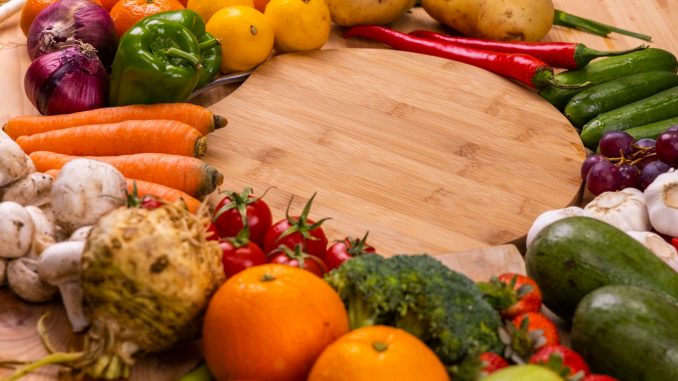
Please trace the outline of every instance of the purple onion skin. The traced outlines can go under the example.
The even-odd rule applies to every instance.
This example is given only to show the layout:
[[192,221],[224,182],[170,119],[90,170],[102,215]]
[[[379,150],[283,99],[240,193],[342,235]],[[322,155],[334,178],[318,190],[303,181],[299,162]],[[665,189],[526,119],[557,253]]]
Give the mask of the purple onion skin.
[[58,50],[67,45],[80,41],[91,45],[96,49],[103,64],[107,69],[111,66],[117,47],[117,37],[113,21],[108,12],[101,6],[89,0],[60,0],[43,9],[35,18],[28,32],[27,45],[29,55],[32,61],[44,54]]
[[75,46],[40,56],[29,67],[25,75],[24,85],[27,97],[42,115],[51,115],[71,113],[105,107],[107,103],[108,88],[109,80],[107,72],[91,47],[89,53],[83,46]]

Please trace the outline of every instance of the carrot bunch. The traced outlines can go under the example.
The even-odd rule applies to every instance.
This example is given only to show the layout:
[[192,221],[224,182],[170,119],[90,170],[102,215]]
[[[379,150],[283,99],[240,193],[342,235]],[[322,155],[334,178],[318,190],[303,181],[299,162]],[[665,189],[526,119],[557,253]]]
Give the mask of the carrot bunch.
[[81,157],[103,161],[117,168],[128,180],[129,192],[135,183],[139,196],[153,196],[170,202],[183,199],[192,212],[200,206],[198,199],[214,191],[223,181],[223,175],[214,167],[198,159],[206,153],[206,134],[226,125],[228,120],[203,107],[186,103],[174,104],[134,105],[105,108],[63,115],[47,116],[20,116],[9,120],[2,129],[14,139],[32,159],[38,171],[56,176],[60,168],[68,162]]

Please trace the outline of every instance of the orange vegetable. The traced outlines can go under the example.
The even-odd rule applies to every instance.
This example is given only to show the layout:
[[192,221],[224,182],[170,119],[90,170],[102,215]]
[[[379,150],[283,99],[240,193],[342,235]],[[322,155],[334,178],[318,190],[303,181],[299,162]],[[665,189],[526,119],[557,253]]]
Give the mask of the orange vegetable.
[[152,196],[158,199],[168,202],[174,202],[182,199],[186,204],[188,209],[191,213],[195,213],[201,206],[201,202],[185,193],[181,191],[162,185],[135,179],[126,179],[127,183],[127,188],[128,194],[133,194],[134,186],[136,183],[137,194],[140,199],[146,196]]
[[[87,158],[103,161],[115,167],[126,177],[147,181],[163,185],[183,191],[195,197],[201,197],[213,192],[217,187],[223,183],[223,175],[214,167],[196,158],[184,156],[155,153],[143,153],[139,154],[114,156],[95,156]],[[50,169],[59,169],[68,162],[80,157],[72,156],[52,152],[38,151],[29,154],[38,172],[44,172]]]
[[16,141],[27,154],[38,151],[47,151],[80,156],[106,156],[121,155],[150,152],[199,157],[205,154],[206,148],[206,139],[196,129],[182,122],[167,120],[131,120],[118,123],[81,126],[18,137]]
[[175,120],[191,125],[204,135],[227,125],[227,119],[221,116],[213,114],[209,109],[200,106],[187,103],[174,103],[170,104],[134,105],[105,108],[61,115],[47,116],[21,116],[10,119],[2,129],[10,136],[15,139],[23,135],[29,135],[56,130],[85,125],[115,123],[131,120],[143,120],[156,119]]
[[116,31],[119,37],[132,27],[139,21],[144,18],[151,15],[166,11],[186,9],[178,0],[120,0],[114,5],[110,11],[111,17],[115,25]]

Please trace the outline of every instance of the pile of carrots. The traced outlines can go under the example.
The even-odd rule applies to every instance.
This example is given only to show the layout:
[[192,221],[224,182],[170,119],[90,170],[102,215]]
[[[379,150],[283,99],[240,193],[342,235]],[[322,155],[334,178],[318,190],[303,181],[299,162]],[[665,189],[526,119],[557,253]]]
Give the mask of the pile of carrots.
[[201,203],[199,199],[215,190],[223,181],[223,175],[214,167],[199,159],[206,151],[206,134],[226,125],[228,120],[203,107],[186,103],[135,105],[105,108],[63,115],[47,116],[20,116],[9,120],[2,129],[14,139],[31,158],[37,171],[47,173],[55,177],[60,169],[69,161],[82,157],[103,161],[115,167],[126,177],[130,195],[135,185],[139,197],[153,196],[170,202],[183,199],[191,211],[197,210]]

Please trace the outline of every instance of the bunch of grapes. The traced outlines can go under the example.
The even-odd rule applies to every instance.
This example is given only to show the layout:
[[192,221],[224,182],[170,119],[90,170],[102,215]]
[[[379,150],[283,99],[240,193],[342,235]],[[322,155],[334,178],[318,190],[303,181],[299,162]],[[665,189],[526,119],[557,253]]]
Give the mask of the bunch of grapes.
[[582,165],[581,174],[590,192],[595,195],[608,191],[616,191],[630,187],[643,190],[654,181],[657,176],[678,165],[678,124],[668,129],[658,137],[656,141],[652,139],[641,139],[637,141],[630,135],[623,131],[613,131],[606,133],[599,141],[599,153],[588,157]]

